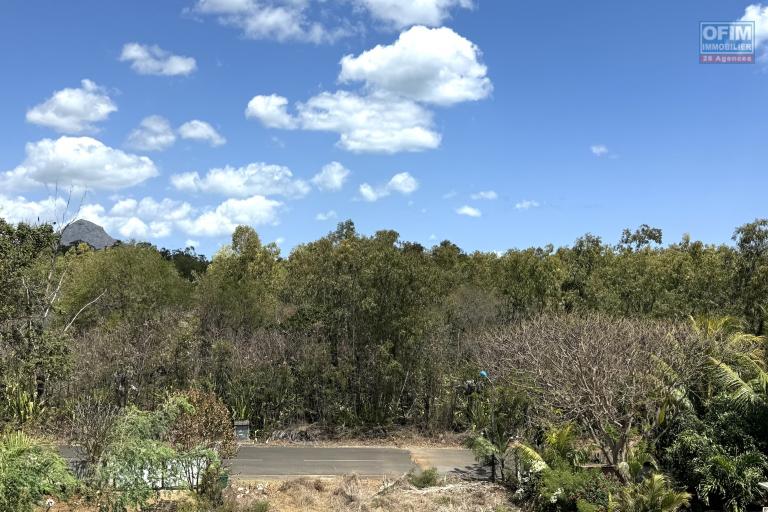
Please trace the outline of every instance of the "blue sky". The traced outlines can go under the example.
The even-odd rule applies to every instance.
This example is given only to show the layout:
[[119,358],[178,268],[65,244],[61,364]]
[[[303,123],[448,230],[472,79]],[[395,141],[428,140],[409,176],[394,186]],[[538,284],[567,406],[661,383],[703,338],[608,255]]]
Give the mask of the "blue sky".
[[284,250],[326,234],[340,220],[352,218],[363,233],[395,228],[404,239],[431,245],[448,238],[467,250],[492,251],[550,243],[567,244],[588,231],[615,242],[623,228],[646,223],[663,228],[666,242],[678,241],[683,233],[713,243],[728,242],[735,226],[765,215],[768,101],[768,64],[698,64],[699,21],[735,21],[750,13],[757,22],[758,56],[768,47],[768,5],[704,0],[658,3],[471,0],[182,0],[115,2],[94,1],[48,2],[10,0],[0,4],[0,61],[5,79],[0,102],[0,215],[18,221],[63,217],[63,199],[73,192],[69,211],[103,224],[116,238],[144,240],[172,249],[193,241],[201,253],[213,254],[237,223],[251,223],[266,241],[278,241]]

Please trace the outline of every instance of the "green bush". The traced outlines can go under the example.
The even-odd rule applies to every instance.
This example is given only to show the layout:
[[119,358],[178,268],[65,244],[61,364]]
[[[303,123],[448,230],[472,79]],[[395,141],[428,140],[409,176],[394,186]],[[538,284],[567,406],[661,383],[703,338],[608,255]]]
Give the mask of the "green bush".
[[0,436],[0,512],[30,512],[46,496],[65,496],[77,483],[69,470],[66,462],[53,448],[29,437],[21,431]]
[[254,502],[249,508],[247,512],[266,512],[270,509],[269,502],[264,500]]
[[212,505],[219,505],[223,503],[223,492],[227,484],[227,474],[218,462],[209,466],[204,473],[198,491],[199,498]]
[[436,468],[432,467],[424,470],[419,473],[411,472],[408,477],[411,484],[420,489],[437,485],[438,479],[438,472]]
[[569,467],[559,467],[552,469],[547,469],[542,472],[539,488],[538,509],[543,510],[574,511],[588,511],[590,505],[597,507],[607,507],[609,496],[619,488],[618,482],[606,476],[598,470]]

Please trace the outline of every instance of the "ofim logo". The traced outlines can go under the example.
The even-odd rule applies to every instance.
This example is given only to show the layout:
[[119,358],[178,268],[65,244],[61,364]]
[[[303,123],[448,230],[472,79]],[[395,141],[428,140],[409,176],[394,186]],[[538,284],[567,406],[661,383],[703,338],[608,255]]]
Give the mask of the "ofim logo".
[[737,22],[700,22],[700,63],[754,63],[755,47],[755,25],[753,21],[741,21]]

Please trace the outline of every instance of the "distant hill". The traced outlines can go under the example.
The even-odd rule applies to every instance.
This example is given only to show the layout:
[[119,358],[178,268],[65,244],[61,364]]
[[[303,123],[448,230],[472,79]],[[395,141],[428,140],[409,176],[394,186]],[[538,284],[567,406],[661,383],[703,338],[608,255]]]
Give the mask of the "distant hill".
[[81,243],[85,243],[95,249],[102,249],[113,245],[118,241],[113,238],[100,226],[92,222],[85,220],[78,220],[66,226],[62,232],[60,242],[63,247],[67,247]]

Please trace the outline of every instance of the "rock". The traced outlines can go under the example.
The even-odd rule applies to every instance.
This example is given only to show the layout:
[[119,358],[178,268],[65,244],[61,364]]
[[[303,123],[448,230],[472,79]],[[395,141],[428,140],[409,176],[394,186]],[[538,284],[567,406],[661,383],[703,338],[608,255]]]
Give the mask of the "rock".
[[86,220],[78,220],[66,226],[62,232],[60,243],[62,247],[67,247],[81,243],[85,243],[94,249],[102,249],[113,246],[117,241],[105,232],[101,226]]

